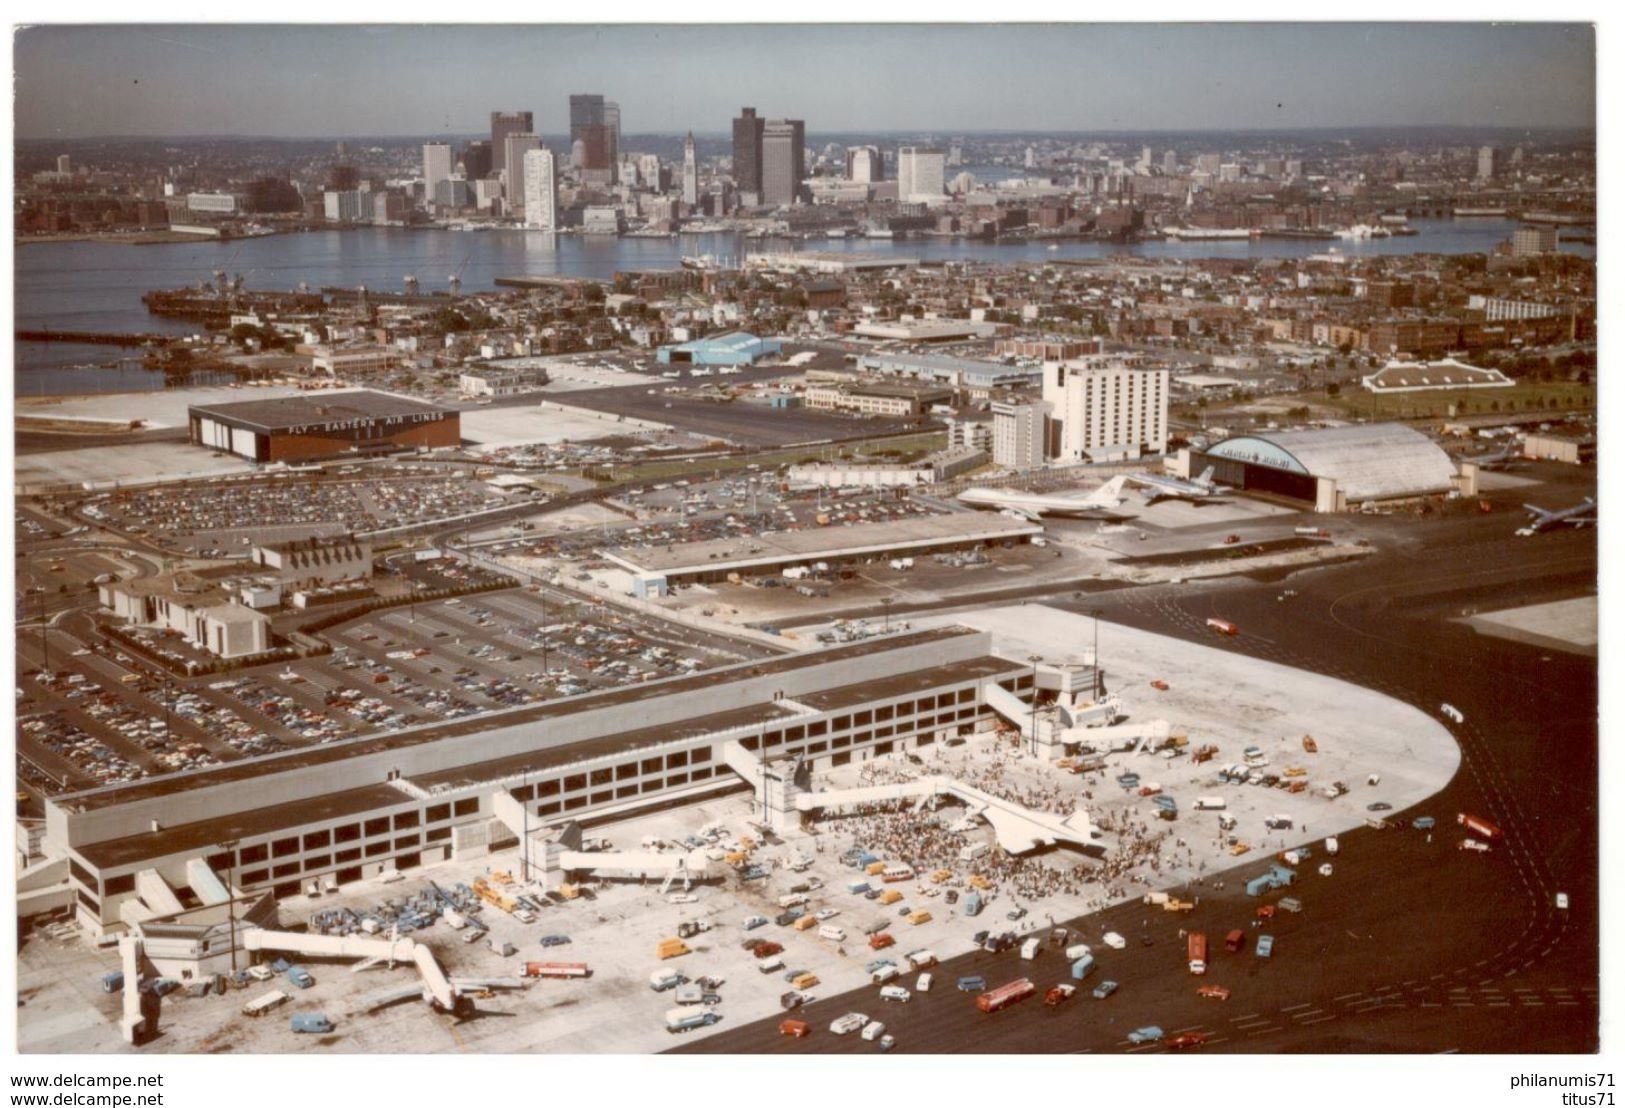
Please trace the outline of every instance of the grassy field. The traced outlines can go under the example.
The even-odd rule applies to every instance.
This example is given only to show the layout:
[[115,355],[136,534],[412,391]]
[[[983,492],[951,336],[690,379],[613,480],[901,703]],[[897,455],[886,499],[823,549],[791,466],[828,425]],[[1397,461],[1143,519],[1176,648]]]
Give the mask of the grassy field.
[[[1365,419],[1441,419],[1457,416],[1570,411],[1593,409],[1596,402],[1595,385],[1566,382],[1522,382],[1506,388],[1471,390],[1435,390],[1374,396],[1362,390],[1346,390],[1341,396],[1329,397],[1320,391],[1275,395],[1246,406],[1244,410],[1269,414],[1274,419],[1296,408],[1309,408],[1308,418]],[[1217,411],[1208,411],[1210,422],[1222,418]]]
[[783,464],[829,460],[882,462],[887,461],[905,462],[914,460],[947,446],[946,432],[935,431],[842,443],[838,449],[827,447],[801,447],[778,451],[745,453],[692,460],[657,461],[635,466],[614,468],[613,478],[615,482],[656,480],[701,474],[733,472],[754,465],[764,470],[771,470]]

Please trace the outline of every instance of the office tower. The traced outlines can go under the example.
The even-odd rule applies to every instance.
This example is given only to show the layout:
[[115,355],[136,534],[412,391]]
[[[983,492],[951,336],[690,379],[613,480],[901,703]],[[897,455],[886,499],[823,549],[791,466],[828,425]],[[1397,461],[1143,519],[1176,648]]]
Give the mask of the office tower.
[[1043,399],[1054,411],[1047,456],[1065,461],[1085,461],[1092,452],[1108,448],[1126,448],[1139,453],[1162,454],[1167,447],[1168,369],[1136,369],[1098,357],[1048,364],[1043,368]]
[[1035,168],[1037,164],[1037,158],[1035,149],[1031,146],[1025,148],[1024,157],[1024,166],[1027,168]]
[[682,196],[684,205],[691,209],[697,206],[699,201],[697,159],[695,141],[691,131],[685,137],[683,163]]
[[532,149],[523,155],[524,209],[524,223],[527,228],[552,231],[557,229],[557,178],[554,154],[547,149]]
[[1177,173],[1178,163],[1176,152],[1170,149],[1165,152],[1162,163],[1162,168],[1165,175],[1173,175]]
[[505,210],[511,216],[524,205],[525,199],[524,174],[524,158],[527,153],[541,148],[540,138],[533,133],[517,133],[507,135],[504,142]]
[[995,465],[1022,470],[1042,467],[1045,460],[1045,424],[1052,405],[1046,402],[1030,400],[1012,400],[992,402],[992,459]]
[[1224,163],[1219,168],[1219,180],[1226,182],[1234,182],[1242,179],[1242,167],[1237,163]]
[[1477,160],[1477,179],[1482,182],[1492,180],[1500,174],[1501,168],[1501,152],[1499,148],[1487,145],[1479,148]]
[[482,140],[471,141],[465,148],[462,157],[465,178],[471,181],[476,181],[490,176],[492,169],[492,147],[489,141]]
[[425,143],[422,148],[424,189],[426,204],[431,206],[436,203],[438,185],[452,177],[452,156],[450,144],[445,143]]
[[1557,226],[1535,226],[1521,226],[1513,232],[1511,242],[1511,257],[1518,258],[1535,256],[1556,252],[1559,248],[1559,236]]
[[1288,159],[1285,164],[1285,172],[1288,179],[1298,179],[1304,177],[1304,172],[1303,163],[1301,159]]
[[666,178],[659,156],[654,154],[637,155],[637,171],[640,183],[644,188],[658,192],[663,192]]
[[1510,156],[1509,165],[1512,169],[1520,169],[1524,160],[1524,149],[1520,146],[1514,148]]
[[780,119],[766,122],[763,127],[761,146],[761,202],[765,205],[788,205],[799,200],[805,175],[805,121]]
[[66,154],[57,156],[57,167],[56,172],[61,175],[67,176],[72,174],[71,156]]
[[[575,141],[582,141],[586,145],[586,129],[590,127],[602,127],[607,123],[605,98],[600,94],[572,94],[569,98],[570,122],[570,136],[573,154]],[[601,169],[613,163],[613,146],[603,137],[604,154]],[[579,168],[586,166],[584,161],[576,161],[575,165]],[[615,114],[618,127],[618,107]]]
[[1197,156],[1194,168],[1199,172],[1217,176],[1220,169],[1222,159],[1220,154],[1212,153],[1205,153]]
[[1148,145],[1142,147],[1140,158],[1136,169],[1143,174],[1148,174],[1152,168],[1153,162],[1152,148]]
[[911,202],[939,197],[944,195],[945,153],[939,148],[905,146],[898,150],[898,199],[902,202]]
[[962,147],[955,145],[950,147],[948,155],[948,165],[952,167],[960,166],[963,162],[963,154]]
[[846,152],[845,159],[846,179],[856,183],[877,183],[884,180],[884,162],[882,152],[875,146],[850,147]]
[[762,187],[762,168],[764,133],[764,122],[751,107],[743,107],[740,116],[732,121],[732,171],[736,187],[742,195],[741,202],[747,206],[760,202]]
[[580,165],[583,183],[603,188],[613,183],[615,175],[612,157],[612,143],[609,128],[601,122],[584,124],[581,134],[582,154]]
[[491,116],[491,140],[492,161],[491,170],[495,172],[504,170],[507,166],[505,141],[510,134],[534,133],[533,113],[528,111],[521,112],[493,112]]
[[604,102],[604,124],[607,129],[610,155],[609,160],[612,169],[619,164],[621,147],[621,121],[619,104],[615,102]]

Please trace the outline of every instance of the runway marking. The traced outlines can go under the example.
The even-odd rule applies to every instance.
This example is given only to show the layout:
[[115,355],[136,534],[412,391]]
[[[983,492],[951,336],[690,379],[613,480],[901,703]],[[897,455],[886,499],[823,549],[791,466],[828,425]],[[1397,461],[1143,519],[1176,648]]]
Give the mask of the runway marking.
[[1232,1017],[1230,1022],[1237,1023],[1255,1020],[1260,1017],[1260,1013],[1253,1013],[1245,1015]]
[[1278,1032],[1283,1029],[1279,1026],[1275,1026],[1256,1030],[1249,1032],[1249,1037],[1255,1037],[1261,1035]]
[[1280,1010],[1283,1012],[1291,1012],[1297,1010],[1313,1007],[1311,1001],[1289,1006],[1285,1006]]
[[1335,1014],[1325,1014],[1327,1015],[1318,1016],[1312,1019],[1305,1019],[1300,1021],[1301,1025],[1310,1025],[1328,1021],[1338,1018]]
[[1340,1003],[1352,998],[1363,997],[1365,994],[1361,992],[1344,993],[1333,998],[1334,1003]]

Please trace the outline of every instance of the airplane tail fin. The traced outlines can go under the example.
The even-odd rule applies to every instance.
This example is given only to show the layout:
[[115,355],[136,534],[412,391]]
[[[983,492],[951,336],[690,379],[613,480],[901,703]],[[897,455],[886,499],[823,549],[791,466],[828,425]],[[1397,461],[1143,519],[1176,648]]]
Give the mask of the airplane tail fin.
[[1090,498],[1093,502],[1102,506],[1114,506],[1122,501],[1124,488],[1128,480],[1127,475],[1120,475],[1113,478],[1104,485]]
[[1202,473],[1195,483],[1206,486],[1211,485],[1216,471],[1216,467],[1209,465]]

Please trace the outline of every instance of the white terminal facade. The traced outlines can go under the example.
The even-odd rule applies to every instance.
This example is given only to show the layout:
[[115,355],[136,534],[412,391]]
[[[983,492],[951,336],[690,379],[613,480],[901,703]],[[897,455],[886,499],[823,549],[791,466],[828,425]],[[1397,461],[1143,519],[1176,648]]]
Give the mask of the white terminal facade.
[[1047,456],[1062,462],[1104,460],[1107,456],[1136,457],[1145,454],[1162,454],[1166,451],[1169,392],[1169,370],[1132,367],[1114,356],[1092,356],[1044,366],[1042,396],[1052,410]]

